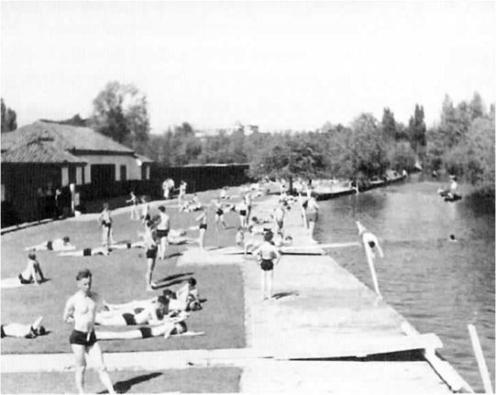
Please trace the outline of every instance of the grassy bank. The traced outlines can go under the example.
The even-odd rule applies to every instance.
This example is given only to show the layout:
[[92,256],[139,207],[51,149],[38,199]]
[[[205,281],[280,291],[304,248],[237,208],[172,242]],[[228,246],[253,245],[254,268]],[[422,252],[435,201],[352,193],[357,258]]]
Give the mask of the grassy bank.
[[[94,273],[94,288],[106,301],[119,303],[137,299],[145,299],[157,294],[145,291],[145,264],[144,249],[116,250],[106,257],[60,257],[54,252],[39,252],[38,257],[48,281],[40,286],[30,285],[1,291],[2,323],[16,322],[29,323],[40,315],[44,316],[44,324],[51,333],[33,340],[8,338],[2,339],[2,353],[23,353],[70,352],[68,340],[72,327],[62,322],[62,313],[66,299],[76,291],[75,274],[82,268],[88,268]],[[155,280],[178,276],[173,287],[181,286],[180,281],[193,276],[197,278],[201,296],[208,299],[202,311],[196,312],[187,320],[190,330],[206,332],[205,336],[180,338],[101,342],[105,351],[116,351],[221,348],[243,347],[245,343],[244,328],[244,307],[242,278],[239,268],[235,266],[176,266],[177,259],[187,246],[171,246],[167,254],[169,258],[164,261],[158,261],[154,276]],[[1,268],[2,279],[16,276],[26,266],[25,246],[68,235],[78,248],[99,246],[100,232],[96,221],[70,221],[66,220],[42,225],[2,235]],[[213,222],[214,211],[211,207],[208,211],[209,227],[206,234],[206,246],[226,246],[234,244],[234,236],[238,220],[236,214],[230,213],[225,216],[230,229],[216,232]],[[114,235],[116,240],[137,240],[137,232],[143,227],[138,221],[130,221],[128,212],[114,216]],[[195,213],[179,213],[177,208],[169,208],[173,228],[185,228],[194,224]],[[201,200],[208,203],[219,191],[210,191],[198,194]],[[152,216],[156,213],[157,202],[152,207]],[[191,231],[189,236],[196,236],[196,231]]]

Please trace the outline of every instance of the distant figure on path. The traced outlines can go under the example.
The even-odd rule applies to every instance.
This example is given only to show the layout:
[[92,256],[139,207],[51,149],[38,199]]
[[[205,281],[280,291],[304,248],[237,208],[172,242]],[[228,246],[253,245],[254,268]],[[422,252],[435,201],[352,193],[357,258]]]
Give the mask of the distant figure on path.
[[178,203],[180,207],[183,203],[183,199],[185,199],[187,187],[187,183],[185,181],[181,181],[179,188]]
[[363,244],[365,251],[367,260],[371,273],[375,290],[378,295],[382,296],[379,289],[377,278],[375,271],[374,263],[375,259],[375,252],[377,251],[380,257],[383,258],[384,256],[383,251],[376,236],[370,232],[358,221],[356,221],[357,228]]
[[84,393],[84,378],[86,366],[86,356],[92,359],[96,367],[101,381],[109,393],[115,393],[112,383],[103,360],[103,355],[99,345],[94,331],[95,319],[97,307],[100,302],[99,295],[91,290],[92,280],[92,273],[87,269],[83,269],[77,273],[76,279],[77,283],[78,291],[68,299],[64,310],[63,319],[65,322],[74,323],[74,329],[71,334],[69,341],[75,357],[75,376],[76,386],[79,393]]
[[253,253],[258,258],[262,272],[261,282],[262,290],[262,300],[268,299],[272,298],[273,280],[273,275],[274,263],[277,264],[280,258],[280,255],[276,247],[271,243],[273,236],[272,232],[266,232],[264,235],[264,241],[260,247]]
[[282,232],[283,230],[285,214],[285,204],[281,201],[278,205],[274,211],[274,214],[273,214],[276,227],[276,232]]
[[150,210],[150,208],[145,195],[144,194],[141,198],[142,208],[142,212],[141,219],[144,224],[151,219]]
[[132,207],[130,217],[131,220],[138,220],[139,218],[138,202],[138,198],[135,194],[134,191],[131,191],[130,194],[130,199],[126,200],[126,203],[131,203],[132,205]]
[[311,196],[308,201],[306,214],[308,223],[308,228],[310,236],[313,240],[313,236],[315,225],[318,219],[318,214],[319,206],[316,201],[315,197]]

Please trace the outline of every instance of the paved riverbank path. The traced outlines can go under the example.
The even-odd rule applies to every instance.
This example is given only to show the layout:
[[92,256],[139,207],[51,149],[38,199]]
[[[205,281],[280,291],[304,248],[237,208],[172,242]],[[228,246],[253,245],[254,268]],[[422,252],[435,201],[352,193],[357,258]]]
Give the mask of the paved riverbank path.
[[[186,350],[122,353],[108,353],[104,356],[110,370],[192,369],[196,367],[233,366],[241,368],[240,391],[256,393],[305,391],[339,393],[414,393],[443,394],[470,388],[447,363],[435,356],[435,349],[442,347],[439,339],[433,334],[420,335],[390,306],[317,247],[283,255],[275,269],[274,282],[275,299],[262,302],[260,288],[260,268],[253,258],[240,255],[222,255],[214,250],[203,253],[196,248],[188,249],[179,260],[177,265],[192,265],[232,264],[241,266],[244,281],[246,348],[217,350]],[[27,355],[2,355],[2,372],[15,372],[64,371],[72,369],[72,354]],[[313,243],[303,226],[298,210],[292,209],[286,216],[285,231],[293,236],[295,245],[309,246]],[[276,202],[276,197],[268,197],[255,206],[254,215],[264,217],[270,213]],[[363,254],[361,247],[355,246],[357,250],[357,254]]]

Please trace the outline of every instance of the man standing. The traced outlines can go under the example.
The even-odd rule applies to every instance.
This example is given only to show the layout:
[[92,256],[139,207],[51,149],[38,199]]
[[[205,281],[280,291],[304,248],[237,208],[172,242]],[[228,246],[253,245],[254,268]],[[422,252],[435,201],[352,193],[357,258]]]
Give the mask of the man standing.
[[97,293],[91,291],[92,275],[88,269],[83,269],[77,273],[76,279],[77,283],[78,291],[68,299],[64,311],[63,318],[65,322],[74,322],[74,328],[69,339],[72,350],[75,356],[75,376],[76,386],[79,393],[84,393],[84,377],[86,366],[86,360],[87,356],[93,360],[101,381],[104,385],[109,393],[115,393],[111,380],[107,372],[104,364],[102,352],[96,338],[94,330],[96,310],[99,302],[99,297]]

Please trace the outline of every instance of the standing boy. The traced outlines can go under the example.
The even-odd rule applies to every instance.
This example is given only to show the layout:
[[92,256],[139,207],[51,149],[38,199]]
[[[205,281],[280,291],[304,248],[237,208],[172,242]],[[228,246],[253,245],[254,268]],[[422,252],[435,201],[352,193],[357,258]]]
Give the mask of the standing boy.
[[92,279],[92,273],[87,269],[83,269],[77,273],[76,279],[77,283],[78,291],[67,300],[63,316],[64,322],[74,322],[74,329],[71,334],[69,341],[73,352],[75,356],[75,376],[76,386],[79,393],[84,393],[84,378],[87,356],[92,359],[98,372],[101,381],[104,385],[109,393],[115,393],[111,380],[104,364],[102,352],[97,341],[94,329],[97,306],[100,301],[98,294],[91,291]]

